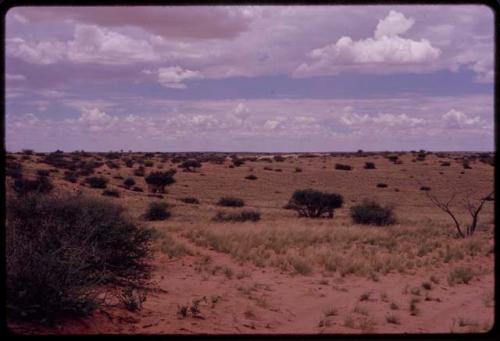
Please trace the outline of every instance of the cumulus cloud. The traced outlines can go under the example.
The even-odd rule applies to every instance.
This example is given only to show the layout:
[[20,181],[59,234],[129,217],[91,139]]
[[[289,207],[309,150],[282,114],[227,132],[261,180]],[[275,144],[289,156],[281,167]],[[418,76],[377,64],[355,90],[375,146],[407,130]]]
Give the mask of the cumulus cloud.
[[479,116],[470,117],[464,113],[455,109],[451,109],[451,110],[444,114],[443,114],[442,118],[445,124],[445,127],[454,129],[459,128],[464,128],[477,126],[482,123]]
[[377,124],[387,126],[406,126],[411,127],[424,124],[426,123],[426,120],[422,118],[411,117],[404,113],[402,114],[398,114],[380,113],[375,116],[357,114],[351,111],[348,111],[340,116],[340,122],[348,126],[355,126],[367,124]]
[[405,33],[414,25],[414,20],[406,17],[401,13],[391,10],[385,19],[380,20],[374,33],[374,38],[368,38],[355,41],[350,36],[342,36],[336,43],[312,50],[309,55],[312,61],[308,63],[302,63],[295,71],[295,76],[307,76],[321,74],[335,73],[339,71],[339,66],[355,66],[359,67],[366,66],[372,67],[377,65],[394,66],[414,65],[430,63],[438,58],[441,52],[439,48],[435,47],[426,39],[415,40],[399,36]]
[[158,80],[161,85],[165,87],[177,89],[184,89],[187,87],[183,82],[187,80],[194,79],[199,79],[204,77],[199,71],[195,71],[183,68],[179,66],[172,66],[168,67],[159,68],[157,72],[158,76]]
[[117,123],[119,119],[117,117],[108,115],[107,113],[97,108],[84,108],[81,113],[79,118],[76,120],[67,120],[68,124],[77,123],[82,126],[83,126],[91,132],[100,132],[104,130],[107,130],[113,127],[113,125]]

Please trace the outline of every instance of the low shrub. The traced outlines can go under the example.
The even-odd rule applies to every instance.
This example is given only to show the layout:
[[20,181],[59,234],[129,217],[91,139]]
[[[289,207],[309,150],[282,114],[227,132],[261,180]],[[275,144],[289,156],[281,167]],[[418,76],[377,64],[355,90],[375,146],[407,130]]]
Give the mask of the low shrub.
[[335,169],[338,170],[345,170],[349,171],[352,170],[352,166],[344,164],[337,164],[339,163],[335,164]]
[[178,167],[183,169],[188,172],[195,172],[197,168],[201,168],[202,166],[201,162],[195,159],[188,159],[180,164]]
[[281,162],[285,161],[285,158],[283,156],[279,155],[275,155],[273,158],[273,160],[277,162]]
[[393,213],[393,207],[388,206],[384,207],[374,201],[365,200],[359,204],[354,206],[350,208],[351,217],[354,223],[359,224],[363,224],[376,225],[380,226],[394,224],[396,220]]
[[258,179],[257,176],[253,175],[255,174],[251,174],[247,176],[246,175],[245,179],[250,180],[254,180]]
[[379,188],[386,188],[389,186],[387,184],[383,183],[378,183],[377,186]]
[[216,203],[220,206],[231,207],[240,207],[244,206],[244,202],[242,199],[231,197],[223,197],[219,199],[220,200]]
[[364,170],[365,169],[376,169],[376,167],[374,163],[372,162],[365,162]]
[[432,189],[430,187],[426,186],[421,186],[420,189],[422,191],[429,191]]
[[50,172],[48,170],[40,169],[36,171],[37,175],[41,177],[45,177],[50,176]]
[[21,164],[17,162],[8,161],[7,160],[5,170],[6,168],[6,176],[9,176],[14,179],[18,179],[22,178],[22,166]]
[[6,226],[6,286],[8,315],[12,318],[51,322],[59,316],[84,315],[90,314],[98,304],[98,289],[104,290],[101,285],[109,282],[119,285],[125,280],[129,282],[139,282],[147,277],[149,268],[144,261],[150,252],[151,230],[142,228],[136,225],[123,215],[123,209],[111,203],[94,198],[78,197],[30,195],[8,202]]
[[343,198],[341,194],[323,192],[312,189],[305,189],[303,190],[296,190],[289,201],[287,206],[291,209],[296,210],[300,216],[315,218],[317,218],[327,214],[329,218],[333,218],[334,210],[341,207],[343,203]]
[[150,203],[148,208],[144,216],[145,219],[151,221],[155,221],[164,220],[170,217],[171,214],[169,210],[169,206],[167,203],[161,202],[154,202]]
[[174,183],[175,183],[175,179],[173,177],[177,171],[173,169],[167,171],[161,172],[153,172],[148,175],[145,180],[148,185],[150,193],[165,193],[165,187]]
[[76,172],[70,171],[65,171],[63,178],[64,180],[72,183],[76,183],[78,180],[78,176]]
[[13,190],[19,195],[25,195],[29,193],[49,193],[54,187],[52,183],[48,177],[42,176],[41,178],[40,176],[35,179],[16,179],[13,184]]
[[440,165],[446,167],[447,167],[451,166],[451,162],[447,161],[444,161],[440,162]]
[[299,173],[303,171],[302,168],[298,167],[296,167],[295,170],[296,173]]
[[108,180],[107,178],[98,176],[99,177],[90,177],[85,179],[85,182],[92,188],[99,188],[103,189],[107,187]]
[[200,204],[200,202],[197,198],[193,197],[186,197],[179,199],[182,203],[183,202],[189,204]]
[[132,188],[132,191],[138,192],[142,192],[144,191],[141,187],[135,186]]
[[128,178],[124,180],[123,185],[125,188],[129,189],[136,184],[135,180],[132,178]]
[[450,285],[459,284],[467,284],[471,281],[474,276],[474,273],[472,269],[468,267],[456,267],[450,271],[448,278],[448,282]]
[[145,168],[141,166],[135,169],[134,170],[134,176],[143,177],[145,174]]
[[120,195],[119,191],[115,190],[111,190],[107,189],[103,191],[102,194],[104,196],[116,197],[120,197]]
[[243,210],[245,211],[231,213],[219,211],[215,216],[213,219],[214,221],[223,222],[241,222],[250,221],[255,222],[259,220],[260,220],[261,216],[260,212],[251,210]]

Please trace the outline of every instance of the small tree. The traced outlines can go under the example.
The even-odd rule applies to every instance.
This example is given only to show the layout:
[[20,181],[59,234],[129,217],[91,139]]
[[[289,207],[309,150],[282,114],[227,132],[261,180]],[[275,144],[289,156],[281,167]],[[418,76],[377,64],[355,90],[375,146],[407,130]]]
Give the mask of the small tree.
[[444,212],[450,216],[454,223],[458,234],[461,238],[465,238],[473,235],[477,227],[479,215],[482,209],[485,202],[491,200],[494,191],[492,191],[487,195],[479,199],[477,203],[473,203],[470,199],[470,195],[466,195],[466,198],[463,203],[467,211],[470,215],[472,219],[470,223],[466,226],[464,232],[462,224],[458,220],[455,213],[453,213],[450,207],[451,204],[456,197],[457,193],[455,191],[452,195],[448,201],[442,201],[439,199],[429,191],[425,191],[426,195],[433,204]]
[[327,214],[329,218],[333,218],[334,214],[334,209],[342,207],[343,201],[342,194],[322,192],[312,189],[305,189],[303,190],[298,190],[294,192],[287,206],[288,207],[297,211],[300,216],[315,218],[321,217],[322,215]]
[[148,175],[145,180],[148,185],[150,193],[165,193],[165,187],[172,184],[176,181],[173,177],[176,171],[172,169],[165,172],[153,172]]
[[185,171],[190,172],[195,172],[197,168],[199,168],[203,165],[198,160],[192,159],[188,159],[180,164],[179,167],[179,168],[183,168]]

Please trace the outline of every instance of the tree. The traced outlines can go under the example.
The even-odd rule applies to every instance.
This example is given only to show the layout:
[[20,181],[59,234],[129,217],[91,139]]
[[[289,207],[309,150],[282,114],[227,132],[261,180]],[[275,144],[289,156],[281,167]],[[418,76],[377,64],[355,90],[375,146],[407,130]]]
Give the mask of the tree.
[[450,206],[453,201],[457,195],[456,191],[451,195],[450,199],[446,201],[443,201],[439,199],[429,191],[425,191],[426,195],[433,204],[444,212],[450,216],[454,223],[458,234],[461,238],[465,238],[473,235],[477,227],[479,215],[483,207],[485,202],[492,200],[493,191],[479,199],[474,203],[470,200],[470,195],[466,195],[466,198],[463,203],[467,211],[470,215],[472,219],[470,223],[466,226],[464,232],[462,224],[458,220],[455,213],[453,213]]
[[195,172],[197,168],[199,168],[203,165],[197,160],[193,159],[189,159],[181,163],[181,165],[179,165],[179,168],[182,168],[189,172]]
[[148,185],[150,193],[165,193],[165,187],[172,184],[176,181],[173,177],[176,171],[172,169],[165,172],[153,172],[148,175],[145,180]]
[[298,190],[294,192],[287,206],[292,209],[296,210],[299,214],[299,216],[302,216],[314,218],[318,218],[327,213],[329,218],[333,218],[334,214],[334,209],[342,207],[343,202],[343,198],[341,194],[323,192],[312,189],[306,189],[302,190]]

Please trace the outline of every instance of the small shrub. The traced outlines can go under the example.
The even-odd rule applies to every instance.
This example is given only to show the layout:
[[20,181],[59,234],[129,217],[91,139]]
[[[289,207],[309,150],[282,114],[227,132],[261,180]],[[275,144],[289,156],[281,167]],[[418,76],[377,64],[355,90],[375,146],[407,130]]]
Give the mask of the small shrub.
[[116,197],[120,197],[120,193],[116,190],[111,190],[107,189],[103,191],[102,194],[104,196]]
[[426,186],[421,186],[420,189],[422,191],[429,191],[432,189],[430,187]]
[[65,171],[63,179],[71,183],[76,183],[78,180],[78,176],[76,172],[69,171]]
[[13,184],[13,190],[19,195],[25,195],[29,193],[48,193],[52,191],[53,187],[52,183],[48,177],[39,177],[33,180],[27,179],[16,179]]
[[343,198],[341,194],[323,192],[312,189],[306,189],[304,190],[296,190],[293,194],[287,205],[290,208],[296,210],[299,214],[299,216],[317,218],[327,214],[329,218],[333,218],[334,210],[341,207],[343,203]]
[[474,273],[472,269],[468,267],[457,267],[450,271],[448,278],[448,282],[450,285],[459,284],[468,284],[473,277],[474,277]]
[[235,167],[239,167],[245,163],[242,159],[241,159],[235,158],[237,159],[233,159],[232,164]]
[[260,212],[251,210],[247,210],[235,213],[231,213],[219,211],[213,219],[214,221],[223,222],[241,222],[250,221],[254,222],[259,221],[261,216]]
[[145,214],[145,219],[151,221],[165,220],[166,219],[170,217],[169,205],[163,202],[152,202],[151,204],[150,202],[148,209]]
[[137,192],[142,192],[144,191],[141,187],[135,186],[132,188],[132,191]]
[[386,188],[389,186],[387,184],[383,183],[379,183],[378,182],[377,187],[382,188]]
[[344,164],[337,164],[339,163],[335,164],[335,169],[338,170],[344,170],[348,171],[352,170],[352,166]]
[[400,318],[393,314],[390,314],[386,316],[386,321],[389,323],[394,324],[398,324],[399,326],[400,322]]
[[393,214],[393,208],[388,206],[384,207],[380,205],[374,201],[365,200],[360,204],[351,207],[351,216],[354,222],[358,224],[371,224],[380,226],[393,224],[396,222],[395,218]]
[[244,202],[242,199],[231,197],[224,197],[220,198],[217,204],[220,206],[231,207],[240,207],[244,206]]
[[190,159],[183,162],[177,167],[182,168],[186,171],[191,172],[193,172],[197,170],[195,169],[202,167],[202,163],[197,160],[193,159]]
[[107,187],[108,179],[107,179],[104,177],[88,177],[90,178],[86,178],[85,182],[92,188],[99,188],[103,189]]
[[200,202],[197,198],[193,197],[186,197],[179,199],[181,201],[188,204],[200,204]]
[[447,167],[451,166],[451,163],[447,161],[443,161],[439,164],[442,166]]
[[299,173],[303,171],[302,168],[298,167],[295,168],[295,173]]
[[145,168],[141,166],[139,167],[138,168],[134,170],[134,175],[139,177],[143,177],[145,174]]
[[256,180],[257,178],[258,177],[253,174],[251,174],[247,176],[246,175],[245,179],[250,180]]
[[126,178],[128,179],[124,180],[123,184],[125,188],[130,189],[130,187],[134,186],[136,183],[134,179],[132,178]]
[[14,179],[18,179],[22,178],[22,166],[20,163],[16,162],[9,161],[7,162],[6,163],[6,176],[9,176],[13,178]]
[[364,170],[365,169],[376,169],[375,164],[372,162],[365,162]]
[[276,155],[273,157],[274,161],[278,162],[282,162],[286,160],[285,159],[283,156],[279,155]]
[[140,291],[132,286],[127,286],[129,287],[124,288],[121,295],[121,300],[124,305],[126,309],[132,312],[135,312],[142,309],[142,304],[146,299],[146,294],[144,291]]

